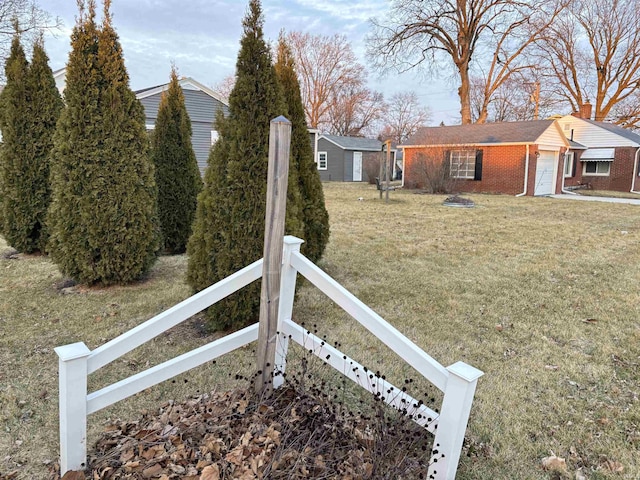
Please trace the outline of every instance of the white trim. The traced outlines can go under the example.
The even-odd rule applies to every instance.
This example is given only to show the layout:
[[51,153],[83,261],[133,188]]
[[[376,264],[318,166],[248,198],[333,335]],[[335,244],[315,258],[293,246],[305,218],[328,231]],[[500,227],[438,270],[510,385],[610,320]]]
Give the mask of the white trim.
[[[477,150],[473,149],[460,149],[456,150],[449,151],[449,174],[451,178],[464,179],[471,180],[475,179],[476,159],[477,154]],[[461,166],[460,159],[462,153],[465,153],[464,165],[467,166],[467,162],[470,162],[469,153],[472,153],[473,170],[470,176],[461,174],[462,169],[459,168]],[[453,167],[453,158],[454,154],[458,154],[458,168],[454,174]],[[464,172],[468,172],[468,168],[464,168]]]
[[640,155],[640,146],[636,151],[636,153],[634,163],[634,167],[632,177],[632,182],[630,192],[633,193],[640,193],[640,192],[635,191],[635,185],[636,175],[640,176],[640,172],[638,172],[638,166]]
[[323,139],[335,145],[344,150],[351,151],[362,151],[377,152],[381,151],[381,147],[379,148],[372,148],[360,147],[360,146],[352,148],[346,147],[328,138],[324,135],[320,135],[318,139],[318,140]]
[[[582,176],[595,176],[606,177],[610,176],[610,170],[611,162],[609,161],[590,161],[583,163],[583,167]],[[587,165],[593,165],[591,164],[595,164],[597,169],[599,164],[604,164],[608,166],[609,167],[606,173],[590,173],[586,172]]]
[[147,131],[151,131],[155,129],[155,124],[147,124],[149,123],[145,124],[145,127]]
[[[566,152],[564,157],[563,174],[563,178],[570,178],[574,176],[573,173],[573,168],[575,160],[575,153],[570,151]],[[569,173],[568,175],[566,171],[568,165],[572,165]],[[571,159],[569,162],[569,158]]]
[[[326,171],[328,166],[328,155],[326,151],[321,151],[317,152],[317,166],[318,170]],[[324,167],[321,167],[321,163],[320,156],[324,154]]]
[[[179,80],[180,85],[183,89],[194,90],[199,90],[222,103],[228,107],[228,100],[204,85],[190,77],[184,77]],[[169,87],[169,83],[135,94],[138,100],[142,99],[167,91]]]

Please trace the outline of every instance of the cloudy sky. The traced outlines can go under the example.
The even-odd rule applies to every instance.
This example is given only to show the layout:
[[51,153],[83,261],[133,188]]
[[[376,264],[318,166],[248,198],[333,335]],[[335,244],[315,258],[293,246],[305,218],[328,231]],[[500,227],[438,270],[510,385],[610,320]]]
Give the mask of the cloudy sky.
[[[234,72],[242,29],[241,22],[246,10],[247,0],[112,0],[113,23],[120,37],[133,90],[167,83],[172,61],[177,65],[180,75],[191,77],[210,87]],[[280,30],[309,32],[313,34],[331,35],[338,33],[347,35],[360,62],[366,66],[364,38],[370,28],[368,22],[371,17],[381,17],[387,12],[388,2],[384,0],[262,0],[265,19],[265,36],[270,40],[276,40]],[[431,81],[412,74],[396,75],[380,78],[373,72],[368,75],[370,88],[383,92],[387,98],[399,91],[416,90],[422,103],[432,110],[432,124],[438,125],[442,121],[448,124],[457,123],[459,118],[456,86],[445,80]],[[56,70],[64,66],[68,57],[70,37],[77,13],[76,0],[40,0],[41,6],[53,15],[60,17],[64,23],[63,30],[45,38],[51,69]],[[98,10],[103,8],[98,0]]]

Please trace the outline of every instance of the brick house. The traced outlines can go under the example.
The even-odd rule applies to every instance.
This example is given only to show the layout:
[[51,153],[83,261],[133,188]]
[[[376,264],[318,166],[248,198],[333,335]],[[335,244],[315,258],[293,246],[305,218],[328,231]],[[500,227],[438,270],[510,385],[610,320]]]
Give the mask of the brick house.
[[400,147],[404,150],[403,185],[412,188],[427,188],[429,170],[440,167],[449,180],[454,182],[453,187],[454,191],[497,193],[516,195],[547,195],[560,192],[563,184],[558,181],[558,172],[562,172],[564,155],[571,146],[557,120],[537,120],[535,121],[495,123],[422,128]]
[[587,104],[579,112],[561,117],[558,121],[564,133],[572,145],[567,155],[562,172],[564,185],[569,189],[585,184],[593,189],[640,193],[639,165],[640,155],[640,135],[616,125],[605,122],[599,122],[591,120],[591,105]]

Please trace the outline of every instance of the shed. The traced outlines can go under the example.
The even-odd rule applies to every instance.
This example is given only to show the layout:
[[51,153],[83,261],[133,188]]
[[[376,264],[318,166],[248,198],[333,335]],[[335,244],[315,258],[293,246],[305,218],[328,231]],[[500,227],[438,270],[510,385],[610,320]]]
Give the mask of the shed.
[[316,161],[322,181],[343,181],[348,182],[371,181],[377,174],[381,155],[382,143],[378,140],[359,137],[339,136],[323,134],[318,137],[317,142]]

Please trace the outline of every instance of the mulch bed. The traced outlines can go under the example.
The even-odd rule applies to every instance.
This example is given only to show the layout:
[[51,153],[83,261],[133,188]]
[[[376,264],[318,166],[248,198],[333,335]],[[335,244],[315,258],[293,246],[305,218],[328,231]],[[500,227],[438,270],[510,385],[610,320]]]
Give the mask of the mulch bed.
[[[89,468],[84,472],[67,472],[62,480],[160,479],[205,480],[236,479],[316,479],[337,478],[346,480],[369,479],[409,479],[426,478],[431,437],[402,415],[388,416],[380,412],[368,417],[361,413],[353,414],[327,399],[328,395],[319,389],[312,395],[284,386],[269,398],[259,399],[244,388],[224,393],[212,393],[193,397],[182,403],[167,402],[154,414],[146,413],[137,421],[118,421],[108,425],[89,455]],[[61,477],[54,470],[48,479],[56,480]]]

